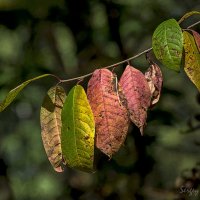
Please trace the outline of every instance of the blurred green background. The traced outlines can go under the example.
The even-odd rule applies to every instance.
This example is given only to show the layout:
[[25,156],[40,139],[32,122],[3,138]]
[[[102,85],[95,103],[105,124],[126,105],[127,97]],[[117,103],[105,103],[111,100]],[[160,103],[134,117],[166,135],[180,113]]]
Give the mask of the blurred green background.
[[[157,106],[148,113],[148,124],[142,138],[136,126],[131,126],[125,144],[115,156],[110,160],[99,152],[96,152],[96,173],[89,174],[66,168],[65,172],[61,174],[55,173],[47,158],[41,141],[39,115],[43,98],[48,89],[57,82],[52,78],[46,78],[30,84],[8,108],[0,114],[0,200],[77,200],[112,200],[155,200],[188,199],[200,199],[200,169],[199,165],[200,141],[200,97],[197,90],[183,72],[176,73],[161,66],[164,78],[164,84],[161,99]],[[24,0],[0,0],[0,97],[2,101],[8,91],[27,79],[46,73],[51,73],[66,79],[92,72],[94,69],[112,64],[151,47],[151,37],[158,24],[170,18],[178,19],[187,12],[193,10],[200,11],[200,4],[198,0],[167,1],[159,0],[118,0],[114,1],[108,0],[76,0],[34,0],[30,1]],[[149,67],[144,55],[130,62],[132,65],[144,72]],[[185,27],[199,20],[199,16],[193,16],[181,25]],[[126,65],[116,67],[115,71],[119,76]],[[71,82],[64,85],[67,92],[76,82]],[[182,190],[185,186],[197,192],[190,193]],[[88,77],[81,83],[86,89]],[[193,29],[200,31],[200,24]]]

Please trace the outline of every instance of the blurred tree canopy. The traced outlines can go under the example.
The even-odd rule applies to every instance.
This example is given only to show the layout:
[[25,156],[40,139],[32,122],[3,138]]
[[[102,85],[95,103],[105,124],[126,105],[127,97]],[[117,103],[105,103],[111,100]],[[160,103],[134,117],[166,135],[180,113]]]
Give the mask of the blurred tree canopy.
[[[107,199],[145,200],[190,199],[199,199],[200,195],[199,182],[200,178],[199,158],[200,148],[200,97],[196,89],[183,73],[179,74],[163,68],[164,84],[161,100],[156,108],[149,112],[148,119],[148,125],[145,130],[145,134],[142,138],[137,128],[132,125],[129,131],[125,144],[115,156],[110,160],[99,152],[96,152],[96,173],[90,174],[81,172],[67,168],[63,174],[58,174],[54,172],[46,156],[41,140],[39,120],[40,105],[47,90],[56,82],[50,78],[38,81],[28,86],[11,106],[0,115],[0,200],[34,200],[39,199],[48,200],[75,199],[86,200],[91,199],[98,200]],[[167,1],[156,0],[152,1],[144,0],[95,0],[91,1],[53,0],[34,0],[30,1],[22,0],[0,0],[0,99],[3,99],[9,90],[27,79],[46,73],[54,74],[65,79],[88,73],[97,68],[103,67],[129,57],[151,46],[152,33],[159,23],[170,18],[178,19],[185,13],[192,10],[200,10],[200,5],[197,0]],[[132,61],[132,65],[144,71],[149,66],[144,56]],[[199,192],[197,195],[182,190],[185,185]],[[192,17],[182,24],[185,27],[195,21],[196,17]],[[64,85],[67,91],[76,83],[71,82]],[[118,74],[122,73],[124,66],[118,66],[115,70]],[[88,79],[85,79],[82,84],[86,86]],[[199,32],[200,26],[194,28]]]

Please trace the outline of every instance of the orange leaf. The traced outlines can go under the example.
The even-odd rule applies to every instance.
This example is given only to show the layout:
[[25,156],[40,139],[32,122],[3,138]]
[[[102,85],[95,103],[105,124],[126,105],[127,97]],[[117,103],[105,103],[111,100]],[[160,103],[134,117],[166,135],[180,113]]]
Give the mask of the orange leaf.
[[111,157],[113,153],[117,152],[121,146],[124,142],[128,129],[129,121],[128,117],[128,113],[125,105],[125,101],[122,95],[121,91],[118,87],[116,76],[113,75],[112,72],[106,69],[98,69],[94,71],[94,72],[91,78],[88,83],[87,95],[94,115],[96,128],[96,145],[102,152]]

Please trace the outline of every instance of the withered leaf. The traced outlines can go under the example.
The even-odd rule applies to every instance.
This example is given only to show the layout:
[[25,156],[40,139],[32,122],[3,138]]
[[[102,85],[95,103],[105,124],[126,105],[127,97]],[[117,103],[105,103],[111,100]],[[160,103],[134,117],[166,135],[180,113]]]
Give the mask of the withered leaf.
[[94,71],[94,72],[91,78],[88,83],[87,93],[90,104],[94,115],[96,128],[96,146],[104,153],[110,157],[116,152],[118,151],[122,144],[123,144],[127,134],[129,122],[128,113],[125,104],[125,100],[120,89],[115,75],[111,74],[113,73],[107,69],[98,69]]
[[159,100],[161,92],[162,85],[163,81],[163,78],[162,73],[160,68],[156,63],[152,63],[148,69],[145,73],[145,77],[149,85],[149,86],[151,93],[151,106],[154,106]]
[[194,84],[195,84],[199,91],[200,91],[200,54],[199,52],[193,36],[193,35],[186,31],[183,32],[184,41],[185,59],[185,64],[184,69],[187,75]]
[[65,97],[65,92],[63,88],[59,86],[55,86],[55,87],[50,88],[45,97],[42,105],[40,115],[41,129],[42,129],[41,133],[44,147],[47,155],[50,162],[54,168],[54,170],[58,172],[62,172],[63,170],[61,166],[62,162],[61,140],[60,138],[61,134],[61,112],[63,105]]
[[121,86],[127,100],[128,109],[130,114],[130,118],[133,123],[139,128],[142,135],[143,135],[143,129],[146,123],[147,115],[147,109],[149,108],[151,100],[151,92],[148,85],[147,80],[146,80],[144,75],[140,71],[129,65],[128,64],[120,79],[119,83]]

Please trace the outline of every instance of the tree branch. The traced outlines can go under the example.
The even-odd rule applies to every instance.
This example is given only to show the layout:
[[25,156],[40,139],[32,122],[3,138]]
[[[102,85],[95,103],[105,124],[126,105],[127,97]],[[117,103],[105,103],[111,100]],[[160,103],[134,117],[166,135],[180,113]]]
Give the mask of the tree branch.
[[[130,61],[141,56],[142,55],[152,50],[152,46],[151,48],[149,48],[129,58],[116,63],[112,64],[108,66],[102,68],[106,68],[106,69],[114,67]],[[59,84],[60,83],[68,82],[72,81],[77,80],[82,80],[87,77],[91,76],[94,73],[92,72],[93,73],[88,73],[88,74],[73,78],[64,80],[60,80]],[[193,25],[191,25],[186,28],[191,28],[199,24],[200,24],[200,21],[196,21],[198,22],[191,24]]]
[[[152,46],[151,48],[145,50],[137,54],[132,57],[129,58],[113,64],[105,67],[103,68],[109,69],[107,68],[111,68],[124,63],[129,62],[129,61],[134,59],[152,50]],[[60,80],[61,83],[65,82],[69,82],[75,80],[81,80],[87,77],[92,75],[93,73],[94,72],[81,76],[65,80]]]

